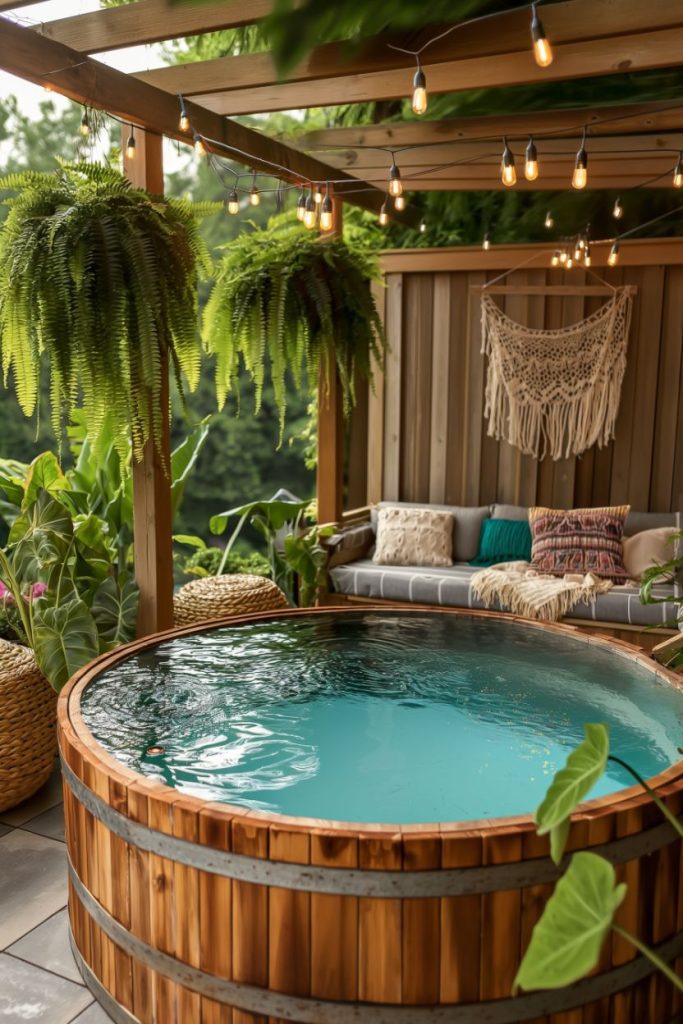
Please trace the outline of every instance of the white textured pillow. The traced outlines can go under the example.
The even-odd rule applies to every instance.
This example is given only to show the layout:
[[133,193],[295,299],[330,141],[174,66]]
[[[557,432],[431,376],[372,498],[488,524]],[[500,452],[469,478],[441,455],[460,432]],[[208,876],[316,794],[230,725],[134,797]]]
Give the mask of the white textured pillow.
[[[654,529],[643,531],[625,539],[623,543],[623,559],[626,570],[631,579],[639,580],[645,571],[655,565],[666,563],[675,557],[675,546],[669,539],[676,531],[671,527],[660,527]],[[673,579],[670,575],[662,577],[662,582]]]
[[439,511],[422,508],[389,507],[380,509],[378,514],[376,550],[372,560],[376,563],[385,565],[448,566],[453,565],[453,515],[449,512]]

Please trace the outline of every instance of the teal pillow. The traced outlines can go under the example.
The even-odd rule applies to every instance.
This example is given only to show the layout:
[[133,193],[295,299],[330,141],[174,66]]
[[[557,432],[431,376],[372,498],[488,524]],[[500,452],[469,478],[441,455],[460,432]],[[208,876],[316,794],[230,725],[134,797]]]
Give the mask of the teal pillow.
[[500,562],[521,561],[530,561],[532,541],[531,532],[528,521],[523,520],[485,519],[482,525],[477,556],[469,564],[473,566],[491,566]]

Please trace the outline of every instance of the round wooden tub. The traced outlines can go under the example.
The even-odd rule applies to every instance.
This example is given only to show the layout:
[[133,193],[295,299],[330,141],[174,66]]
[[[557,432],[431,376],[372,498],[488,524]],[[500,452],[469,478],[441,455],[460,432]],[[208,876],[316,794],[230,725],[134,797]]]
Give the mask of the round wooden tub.
[[[558,874],[529,817],[403,827],[341,824],[331,821],[267,815],[187,796],[127,770],[99,747],[80,718],[80,694],[101,671],[161,638],[151,637],[99,658],[73,680],[60,698],[59,715],[69,866],[69,908],[74,954],[88,986],[114,1020],[130,1024],[275,1024],[282,1020],[323,1024],[511,1024],[519,1021],[552,1024],[665,1024],[677,1008],[671,986],[615,934],[606,945],[598,973],[564,990],[511,996],[512,981],[534,924]],[[629,789],[582,806],[571,833],[571,848],[593,849],[611,858],[630,887],[619,920],[673,962],[683,955],[683,887],[679,887],[681,843],[638,789]],[[682,812],[683,762],[654,779],[653,784],[678,815]],[[586,637],[570,627],[532,625],[573,635],[579,642],[605,644],[619,657],[639,658],[652,671],[681,682],[623,643]],[[167,639],[217,626],[213,624],[162,634]],[[220,625],[270,620],[274,615],[230,619]]]

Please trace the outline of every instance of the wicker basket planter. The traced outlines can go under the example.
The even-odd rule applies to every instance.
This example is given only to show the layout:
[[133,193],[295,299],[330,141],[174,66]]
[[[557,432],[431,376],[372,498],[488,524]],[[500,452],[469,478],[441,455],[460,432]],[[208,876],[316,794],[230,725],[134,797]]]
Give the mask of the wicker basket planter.
[[56,751],[56,694],[36,665],[33,653],[25,647],[0,639],[0,811],[6,810],[29,798],[47,781],[53,770]]
[[229,574],[198,579],[181,587],[174,597],[174,617],[176,626],[184,626],[221,617],[286,609],[288,605],[284,595],[277,585],[267,578],[246,574]]

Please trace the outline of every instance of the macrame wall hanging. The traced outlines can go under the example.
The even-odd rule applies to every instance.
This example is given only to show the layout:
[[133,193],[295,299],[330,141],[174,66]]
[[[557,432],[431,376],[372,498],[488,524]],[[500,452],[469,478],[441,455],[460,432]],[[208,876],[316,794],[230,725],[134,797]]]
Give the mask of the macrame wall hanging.
[[[485,399],[485,410],[489,436],[506,441],[538,459],[548,456],[554,460],[580,454],[596,443],[601,448],[613,438],[625,368],[634,289],[631,285],[614,289],[604,281],[610,297],[595,313],[575,324],[555,330],[534,329],[515,322],[500,309],[485,285],[481,290],[482,334],[482,353],[488,356]],[[601,289],[549,287],[529,289],[511,287],[497,290],[504,293],[567,294],[597,294]]]

